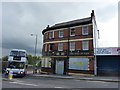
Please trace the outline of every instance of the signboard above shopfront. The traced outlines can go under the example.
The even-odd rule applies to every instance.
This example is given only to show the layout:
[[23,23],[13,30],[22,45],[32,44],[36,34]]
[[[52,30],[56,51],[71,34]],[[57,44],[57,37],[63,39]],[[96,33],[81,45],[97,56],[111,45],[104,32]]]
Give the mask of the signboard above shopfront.
[[97,48],[96,51],[96,55],[120,55],[118,52],[118,47],[112,47],[110,48]]

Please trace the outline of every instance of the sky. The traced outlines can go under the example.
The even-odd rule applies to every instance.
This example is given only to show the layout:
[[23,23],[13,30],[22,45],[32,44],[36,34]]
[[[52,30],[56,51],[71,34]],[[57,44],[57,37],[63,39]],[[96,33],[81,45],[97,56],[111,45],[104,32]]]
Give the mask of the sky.
[[96,20],[97,24],[100,34],[100,38],[98,41],[98,46],[101,47],[117,47],[118,45],[118,2],[96,2],[92,1],[94,2],[4,2],[0,3],[0,7],[2,7],[2,14],[0,14],[2,21],[2,31],[0,30],[1,37],[2,41],[0,45],[0,50],[2,50],[2,54],[0,55],[4,56],[8,55],[11,49],[17,48],[18,49],[26,49],[28,53],[34,55],[35,37],[36,36],[32,36],[29,34],[37,34],[38,36],[37,51],[37,55],[41,56],[43,40],[42,30],[46,28],[47,24],[51,26],[55,24],[73,20],[79,19],[87,17],[90,17],[91,11],[94,10],[95,12]]

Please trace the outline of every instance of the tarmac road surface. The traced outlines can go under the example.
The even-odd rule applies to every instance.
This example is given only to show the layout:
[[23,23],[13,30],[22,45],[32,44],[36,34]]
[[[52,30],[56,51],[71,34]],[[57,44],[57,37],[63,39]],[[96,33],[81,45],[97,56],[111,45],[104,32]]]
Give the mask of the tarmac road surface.
[[116,82],[111,82],[95,81],[90,81],[82,80],[66,79],[51,78],[47,78],[35,76],[27,76],[23,78],[14,78],[14,80],[13,81],[5,80],[2,81],[2,88],[118,88],[118,83]]

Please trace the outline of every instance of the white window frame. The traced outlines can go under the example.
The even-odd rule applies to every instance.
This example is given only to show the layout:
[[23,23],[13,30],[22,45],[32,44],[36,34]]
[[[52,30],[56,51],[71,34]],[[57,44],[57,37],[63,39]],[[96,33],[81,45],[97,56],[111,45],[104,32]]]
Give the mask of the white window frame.
[[58,51],[63,51],[63,43],[61,42],[59,43],[58,44]]
[[[64,36],[64,30],[60,30],[59,32],[59,36],[60,38]],[[61,34],[62,31],[62,36]]]
[[[89,50],[89,41],[88,40],[84,40],[83,42],[82,40],[82,50]],[[86,45],[85,46],[85,44],[86,44]]]
[[70,43],[70,51],[75,51],[75,43],[76,42],[72,41]]
[[[70,28],[70,36],[75,36],[75,28]],[[74,29],[74,34],[71,34],[72,29]]]
[[[88,35],[89,33],[89,26],[82,26],[82,35]],[[86,28],[86,29],[85,30],[85,28]]]

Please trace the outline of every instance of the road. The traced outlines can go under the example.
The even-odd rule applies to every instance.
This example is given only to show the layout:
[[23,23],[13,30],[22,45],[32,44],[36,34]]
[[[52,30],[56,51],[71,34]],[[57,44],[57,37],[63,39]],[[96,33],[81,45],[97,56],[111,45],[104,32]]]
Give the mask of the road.
[[2,87],[5,88],[118,88],[118,83],[116,82],[111,82],[95,81],[88,81],[82,80],[66,79],[51,78],[47,78],[36,76],[29,76],[31,75],[27,76],[23,78],[14,78],[14,81],[4,81],[3,79],[2,83]]

